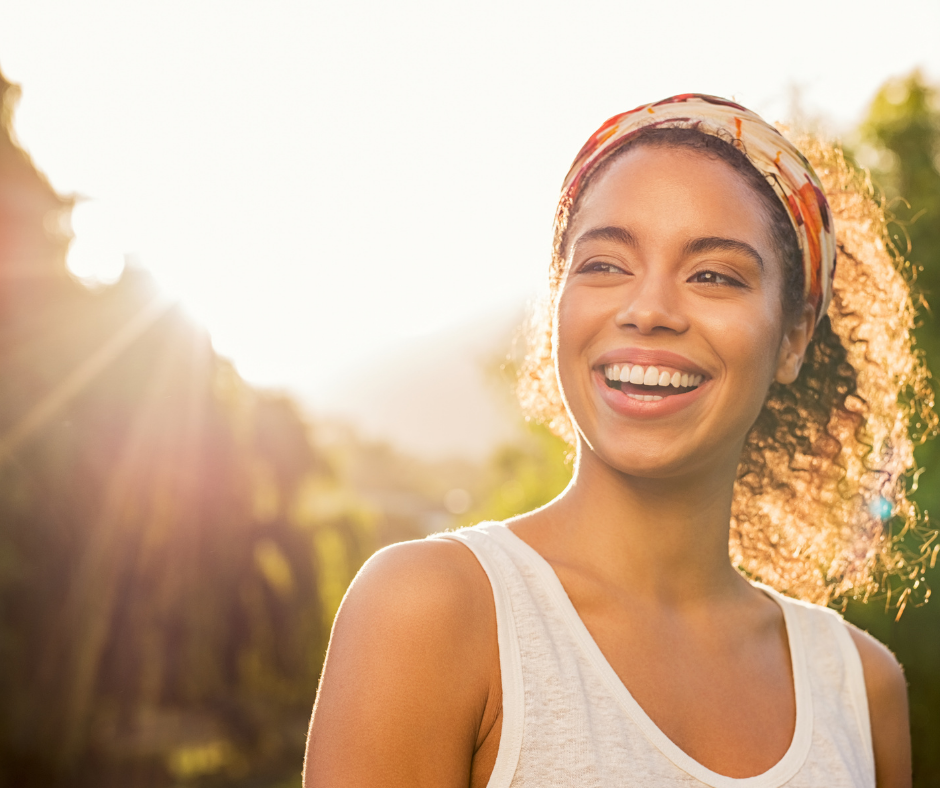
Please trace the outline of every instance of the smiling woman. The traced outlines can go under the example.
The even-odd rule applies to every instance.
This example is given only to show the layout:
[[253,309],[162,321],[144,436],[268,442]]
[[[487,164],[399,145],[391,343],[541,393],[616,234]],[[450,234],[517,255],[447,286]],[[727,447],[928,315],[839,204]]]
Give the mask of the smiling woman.
[[[585,189],[631,151],[665,150],[727,163],[752,189],[749,202],[756,198],[766,221],[768,238],[784,271],[781,285],[782,319],[791,320],[815,299],[817,324],[795,380],[786,385],[774,380],[744,445],[738,470],[731,531],[732,557],[748,574],[805,599],[824,604],[845,594],[873,591],[883,576],[905,568],[905,558],[895,550],[882,524],[886,509],[900,520],[899,532],[915,526],[918,516],[906,496],[906,474],[913,464],[909,422],[919,422],[921,435],[929,433],[936,422],[926,370],[913,351],[910,330],[915,320],[908,285],[889,249],[883,211],[873,198],[870,184],[846,165],[840,151],[813,139],[803,141],[825,183],[818,184],[840,235],[832,255],[839,263],[827,274],[834,282],[827,309],[819,308],[826,277],[817,277],[813,296],[816,245],[809,240],[800,245],[791,216],[794,200],[781,200],[729,133],[724,139],[690,127],[672,127],[640,128],[577,183]],[[520,398],[531,417],[549,423],[557,433],[574,444],[574,430],[557,385],[553,359],[553,317],[568,267],[567,246],[572,238],[570,196],[562,200],[556,224],[550,299],[533,321],[532,346],[520,380]],[[740,238],[690,240],[687,253],[730,250]],[[762,276],[773,276],[754,246],[746,245]],[[747,289],[747,279],[730,276],[723,287]],[[717,269],[701,274],[719,284],[724,278]],[[822,213],[816,220],[822,230]]]
[[917,519],[905,496],[905,473],[913,465],[908,417],[933,425],[924,369],[911,347],[912,309],[908,287],[883,243],[884,217],[838,153],[814,143],[823,181],[792,143],[745,108],[711,96],[683,95],[611,118],[584,146],[565,182],[556,218],[550,291],[520,383],[525,406],[573,444],[577,458],[572,483],[555,501],[523,516],[385,549],[368,563],[351,587],[336,620],[308,740],[305,785],[445,786],[704,785],[720,788],[910,785],[905,678],[890,652],[819,603],[876,585],[880,576],[905,566],[880,518],[887,507],[908,525]]

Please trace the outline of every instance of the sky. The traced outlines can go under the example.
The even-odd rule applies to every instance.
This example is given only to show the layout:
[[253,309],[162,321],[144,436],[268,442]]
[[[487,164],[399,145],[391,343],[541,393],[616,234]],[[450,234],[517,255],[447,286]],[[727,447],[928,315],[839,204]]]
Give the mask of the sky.
[[314,408],[336,406],[351,378],[362,379],[415,338],[447,331],[502,310],[509,312],[539,293],[546,270],[554,205],[562,179],[581,144],[606,117],[682,91],[733,97],[771,120],[787,120],[796,105],[838,134],[854,127],[882,82],[920,67],[929,79],[940,82],[940,2],[816,0],[781,3],[479,0],[471,4],[407,0],[393,3],[208,0],[0,0],[0,69],[24,91],[15,121],[19,139],[58,190],[84,196],[74,216],[73,271],[104,281],[119,274],[127,254],[210,330],[215,347],[251,382],[300,393]]

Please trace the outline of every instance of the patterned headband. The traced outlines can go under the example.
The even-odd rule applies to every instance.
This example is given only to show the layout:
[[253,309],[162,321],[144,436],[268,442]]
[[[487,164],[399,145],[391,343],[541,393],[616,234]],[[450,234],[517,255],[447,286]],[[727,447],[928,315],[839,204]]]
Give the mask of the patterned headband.
[[578,154],[564,182],[559,212],[573,205],[586,178],[605,157],[620,147],[638,131],[645,128],[689,127],[736,143],[752,164],[768,181],[786,208],[796,233],[804,264],[805,299],[816,310],[817,324],[826,313],[831,297],[836,261],[836,245],[832,216],[819,179],[806,159],[781,133],[754,113],[730,101],[702,94],[682,94],[611,117],[591,137]]

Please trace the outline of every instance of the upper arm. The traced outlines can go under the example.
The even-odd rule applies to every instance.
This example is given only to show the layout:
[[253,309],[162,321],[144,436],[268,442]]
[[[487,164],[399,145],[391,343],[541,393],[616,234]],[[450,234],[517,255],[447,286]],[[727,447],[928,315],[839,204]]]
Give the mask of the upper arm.
[[461,545],[443,540],[398,544],[373,556],[351,585],[335,621],[308,738],[303,786],[468,786],[472,758],[492,681],[493,658],[498,666],[495,613],[487,579],[471,552]]
[[910,727],[908,709],[907,683],[900,665],[892,653],[881,643],[865,632],[849,624],[849,631],[861,658],[869,707],[876,772],[876,781],[878,788],[910,788],[912,779]]

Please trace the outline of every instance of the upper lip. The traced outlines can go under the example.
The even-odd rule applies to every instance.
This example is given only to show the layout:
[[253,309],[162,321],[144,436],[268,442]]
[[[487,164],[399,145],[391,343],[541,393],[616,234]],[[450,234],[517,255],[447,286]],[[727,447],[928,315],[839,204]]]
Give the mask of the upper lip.
[[594,364],[600,368],[612,364],[632,364],[646,366],[664,366],[695,374],[700,374],[706,378],[710,377],[707,371],[684,356],[670,351],[635,348],[619,348],[607,352],[601,355]]

